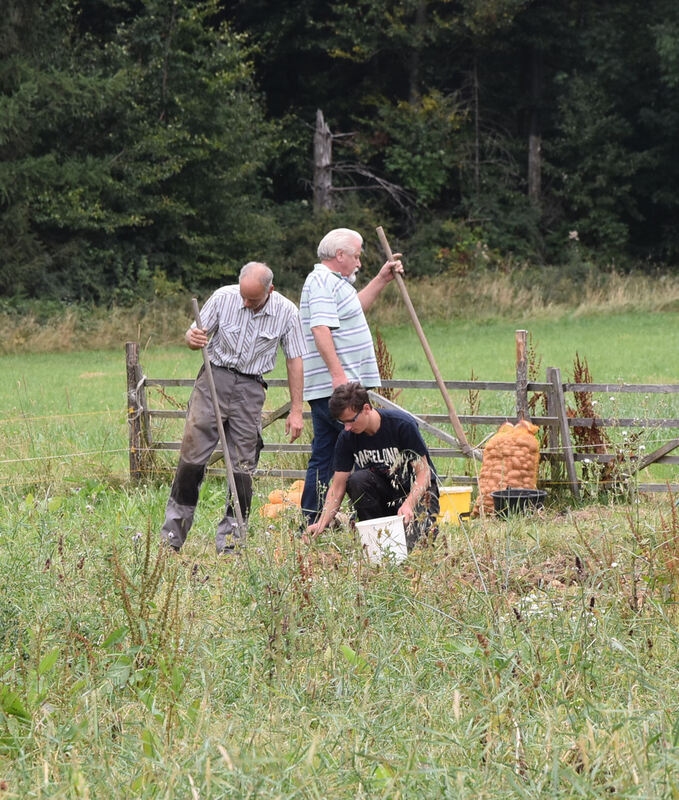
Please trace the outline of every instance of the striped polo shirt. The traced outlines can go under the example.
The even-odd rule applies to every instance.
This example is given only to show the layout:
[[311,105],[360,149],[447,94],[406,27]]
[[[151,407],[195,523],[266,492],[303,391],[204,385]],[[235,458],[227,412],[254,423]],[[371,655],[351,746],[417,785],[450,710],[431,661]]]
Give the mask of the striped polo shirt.
[[318,326],[326,326],[330,329],[337,355],[350,382],[358,381],[367,387],[381,386],[380,377],[371,334],[356,291],[350,283],[339,273],[333,271],[323,264],[316,264],[313,271],[307,276],[300,299],[300,311],[307,350],[307,354],[303,357],[304,373],[304,400],[329,397],[333,392],[332,380],[326,364],[316,348],[312,328]]
[[220,288],[214,292],[201,309],[200,316],[203,327],[211,338],[207,346],[209,359],[216,366],[232,367],[246,374],[262,375],[270,372],[275,366],[279,341],[287,359],[304,356],[306,350],[298,310],[294,304],[276,291],[272,292],[263,308],[255,313],[244,305],[237,284]]

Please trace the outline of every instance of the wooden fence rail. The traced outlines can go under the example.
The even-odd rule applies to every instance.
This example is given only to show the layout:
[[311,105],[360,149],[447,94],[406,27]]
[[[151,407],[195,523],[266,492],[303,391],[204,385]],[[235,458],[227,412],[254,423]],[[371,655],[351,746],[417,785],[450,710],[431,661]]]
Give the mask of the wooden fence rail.
[[[576,498],[580,495],[580,480],[575,466],[579,463],[606,465],[618,461],[617,484],[622,479],[634,480],[640,492],[679,491],[679,483],[638,483],[638,472],[652,464],[679,464],[679,455],[670,455],[679,445],[677,433],[651,453],[626,452],[618,446],[613,453],[604,451],[602,446],[594,446],[578,451],[573,439],[573,428],[679,429],[679,418],[626,417],[622,418],[574,417],[566,404],[565,394],[656,394],[679,395],[679,384],[588,384],[563,382],[558,367],[547,367],[545,383],[529,381],[526,358],[526,331],[516,331],[516,381],[444,381],[447,390],[509,392],[515,395],[515,415],[458,414],[463,426],[485,426],[490,428],[489,435],[506,421],[514,422],[527,418],[546,431],[540,458],[550,463],[551,479],[541,482],[547,486],[566,483]],[[149,378],[143,374],[137,342],[127,342],[126,349],[130,474],[135,481],[146,477],[149,463],[148,454],[158,451],[179,451],[180,442],[155,440],[153,420],[185,418],[186,411],[149,408],[147,387],[193,387],[194,379]],[[429,447],[433,458],[464,459],[468,465],[467,474],[444,476],[455,483],[477,483],[473,463],[462,452],[455,438],[440,426],[450,425],[449,415],[422,413],[408,410],[417,420],[423,431],[438,439],[441,445]],[[434,380],[383,380],[383,388],[432,391],[439,388]],[[310,444],[273,442],[265,444],[262,452],[308,454],[311,448]],[[268,468],[259,468],[254,476],[304,477],[304,470]],[[288,414],[289,407],[287,403],[276,409],[263,414],[263,428]],[[531,394],[545,397],[546,415],[541,416],[529,414]],[[372,391],[371,399],[376,406],[399,407]],[[269,387],[287,387],[285,379],[270,379]],[[210,463],[218,461],[222,453],[217,449]],[[209,472],[222,475],[223,470],[210,467]],[[311,413],[305,412],[303,416],[309,420]]]

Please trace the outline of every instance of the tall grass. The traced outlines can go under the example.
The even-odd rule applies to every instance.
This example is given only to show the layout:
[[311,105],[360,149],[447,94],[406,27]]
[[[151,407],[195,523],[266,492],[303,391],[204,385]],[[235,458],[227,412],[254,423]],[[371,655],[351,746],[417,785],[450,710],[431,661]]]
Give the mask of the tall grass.
[[[476,274],[450,278],[440,277],[407,282],[408,291],[420,317],[428,321],[469,318],[476,322],[520,317],[533,320],[554,320],[566,315],[577,317],[605,313],[679,311],[679,276],[622,275],[615,272],[586,276],[581,280],[572,279],[555,268],[545,268],[541,274],[535,269],[505,273],[501,272]],[[400,324],[408,321],[407,311],[399,301],[396,287],[390,287],[382,302],[375,307],[374,318],[378,324]]]
[[[300,521],[292,512],[274,521],[260,519],[256,509],[266,498],[267,486],[258,481],[248,545],[238,560],[214,556],[214,527],[224,508],[224,481],[207,479],[190,539],[179,557],[158,549],[157,536],[169,486],[127,486],[124,338],[142,341],[145,372],[152,377],[191,377],[199,360],[185,348],[153,346],[182,335],[189,311],[159,303],[137,315],[73,317],[62,331],[58,319],[43,323],[0,359],[3,459],[0,498],[0,798],[329,798],[476,798],[669,797],[676,795],[679,758],[676,712],[679,580],[679,519],[672,498],[633,497],[630,503],[546,510],[531,518],[478,519],[461,528],[444,526],[433,547],[415,551],[403,565],[368,566],[351,530],[336,530],[306,548],[295,534]],[[650,283],[614,292],[617,317],[588,317],[584,310],[535,320],[536,340],[563,372],[582,340],[619,376],[674,380],[675,334],[649,314],[628,312],[634,296],[669,309],[676,287],[664,285],[656,296]],[[446,285],[430,282],[410,287],[446,377],[500,379],[513,371],[513,327],[540,311],[527,294],[515,294],[526,305],[495,321],[505,297],[498,286],[478,289],[480,311],[449,294],[464,320],[447,321]],[[428,377],[409,327],[383,327],[398,377]],[[49,347],[50,336],[82,352],[25,354],[25,349]],[[371,322],[386,325],[396,303],[385,302]],[[184,404],[187,392],[172,389],[173,399],[153,398],[160,404]],[[404,404],[420,408],[424,398],[403,396]],[[616,362],[613,340],[627,348]],[[595,367],[594,379],[613,380]],[[639,413],[662,416],[648,405]],[[600,411],[620,414],[620,405]]]
[[[477,321],[517,318],[539,320],[556,319],[567,314],[572,317],[629,312],[679,311],[679,276],[624,275],[617,273],[589,272],[575,280],[552,266],[539,271],[535,268],[506,272],[486,272],[462,276],[445,276],[407,281],[408,291],[421,319],[429,322],[467,318]],[[0,312],[0,353],[45,352],[114,348],[127,339],[158,346],[178,342],[191,320],[190,296],[159,299],[133,307],[96,308],[73,306],[57,309],[53,306],[42,312],[35,310],[20,314],[8,311]],[[396,286],[391,286],[370,312],[372,324],[384,326],[408,323],[407,311],[399,300]],[[286,292],[291,299],[298,300],[298,289]]]
[[133,308],[116,306],[110,308],[72,305],[61,307],[50,306],[44,310],[28,310],[22,313],[10,311],[0,312],[0,331],[3,337],[0,353],[8,354],[29,352],[40,353],[57,353],[87,350],[103,350],[117,348],[123,342],[133,340],[144,344],[151,341],[155,344],[177,342],[190,323],[190,297],[183,299],[172,298],[142,303]]
[[678,525],[667,500],[635,506],[635,513],[606,507],[506,521],[478,520],[464,528],[444,528],[433,548],[414,552],[402,566],[369,567],[349,531],[337,531],[307,549],[292,535],[298,521],[291,515],[270,524],[253,519],[248,549],[239,560],[214,557],[212,539],[223,491],[208,487],[196,525],[180,558],[157,551],[155,532],[166,493],[150,487],[122,492],[88,480],[59,496],[5,505],[0,523],[0,629],[4,640],[0,686],[0,770],[6,797],[256,798],[472,798],[671,797],[679,758],[676,732]]

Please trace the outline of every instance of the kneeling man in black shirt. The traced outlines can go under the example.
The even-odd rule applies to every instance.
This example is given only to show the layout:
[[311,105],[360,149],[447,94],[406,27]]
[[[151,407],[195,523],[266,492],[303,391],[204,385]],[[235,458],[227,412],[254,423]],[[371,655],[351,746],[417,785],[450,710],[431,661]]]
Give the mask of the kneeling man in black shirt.
[[306,534],[316,535],[325,529],[339,509],[344,495],[348,494],[359,520],[367,520],[396,514],[404,517],[408,551],[420,537],[431,532],[435,535],[435,520],[439,510],[439,496],[436,473],[427,448],[414,419],[401,411],[372,408],[367,391],[360,383],[347,383],[336,388],[329,400],[330,414],[344,425],[335,447],[333,477],[319,521],[306,528]]

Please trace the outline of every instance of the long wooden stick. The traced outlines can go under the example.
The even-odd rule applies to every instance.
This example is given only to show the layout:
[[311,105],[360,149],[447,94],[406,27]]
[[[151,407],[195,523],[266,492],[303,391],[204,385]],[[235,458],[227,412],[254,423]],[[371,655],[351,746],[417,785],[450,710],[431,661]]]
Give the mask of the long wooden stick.
[[[395,279],[420,341],[448,410],[448,414],[461,448],[464,454],[482,462],[482,455],[481,451],[470,446],[464,432],[444,382],[413,305],[402,277],[399,273],[394,272]],[[393,254],[382,227],[378,226],[376,230],[377,234],[388,260],[393,260]]]
[[[210,390],[216,421],[226,469],[228,486],[231,493],[237,523],[242,536],[245,532],[245,527],[234,475],[219,406],[219,402],[211,366],[206,347],[201,348],[205,370]],[[193,297],[192,304],[196,326],[202,330],[202,324],[197,300]]]

